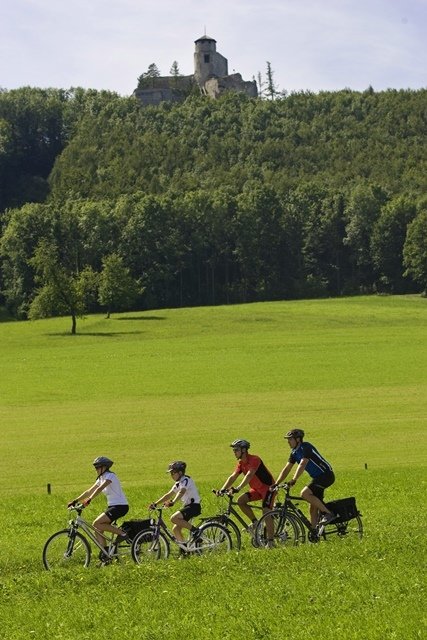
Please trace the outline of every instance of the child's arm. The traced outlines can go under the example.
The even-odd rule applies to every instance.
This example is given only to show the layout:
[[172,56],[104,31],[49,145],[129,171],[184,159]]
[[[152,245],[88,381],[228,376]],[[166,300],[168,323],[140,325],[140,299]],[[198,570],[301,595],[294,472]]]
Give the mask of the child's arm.
[[172,489],[154,502],[151,504],[155,507],[160,503],[164,503],[171,499],[174,494],[174,492]]
[[181,499],[186,492],[186,488],[183,487],[176,493],[174,498],[169,500],[169,506],[173,506],[179,499]]

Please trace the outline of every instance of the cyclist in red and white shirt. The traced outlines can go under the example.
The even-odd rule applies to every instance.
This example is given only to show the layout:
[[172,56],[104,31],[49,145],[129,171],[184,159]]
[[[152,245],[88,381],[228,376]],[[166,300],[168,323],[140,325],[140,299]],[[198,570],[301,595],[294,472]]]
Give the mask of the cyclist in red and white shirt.
[[[228,478],[219,492],[231,491],[233,493],[239,493],[246,485],[250,489],[239,496],[237,503],[244,514],[251,520],[251,525],[247,528],[250,533],[254,532],[257,522],[255,515],[249,503],[256,501],[262,501],[263,513],[267,512],[273,507],[274,499],[274,493],[270,491],[270,487],[274,482],[273,476],[259,456],[249,454],[250,443],[244,439],[237,439],[231,443],[231,447],[238,462],[234,471]],[[242,473],[244,476],[236,487],[231,486]],[[270,537],[268,534],[268,540],[272,542],[273,534],[273,530]]]

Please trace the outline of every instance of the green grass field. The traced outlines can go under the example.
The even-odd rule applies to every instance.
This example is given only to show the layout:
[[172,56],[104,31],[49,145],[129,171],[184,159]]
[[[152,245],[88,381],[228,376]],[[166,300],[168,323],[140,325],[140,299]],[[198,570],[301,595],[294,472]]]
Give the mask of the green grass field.
[[[427,403],[427,300],[414,296],[287,302],[122,314],[108,319],[94,315],[78,322],[78,336],[69,335],[69,318],[22,323],[0,322],[1,373],[0,384],[0,413],[2,428],[2,499],[0,638],[90,638],[99,633],[131,640],[218,638],[306,638],[318,633],[325,638],[421,638],[425,636],[423,561],[425,557],[425,487]],[[233,438],[246,437],[276,475],[289,455],[283,432],[300,425],[333,465],[338,479],[327,495],[332,499],[354,494],[364,518],[366,534],[361,543],[308,545],[294,549],[263,551],[248,547],[223,559],[207,558],[162,562],[150,567],[116,566],[50,574],[42,569],[41,551],[47,536],[67,524],[66,502],[94,481],[91,460],[98,454],[111,456],[131,503],[130,517],[146,517],[146,505],[169,487],[170,480],[164,471],[170,459],[183,458],[202,492],[205,515],[217,508],[209,489],[219,486],[232,470],[235,461],[228,445]],[[91,519],[104,507],[102,496],[86,513]]]

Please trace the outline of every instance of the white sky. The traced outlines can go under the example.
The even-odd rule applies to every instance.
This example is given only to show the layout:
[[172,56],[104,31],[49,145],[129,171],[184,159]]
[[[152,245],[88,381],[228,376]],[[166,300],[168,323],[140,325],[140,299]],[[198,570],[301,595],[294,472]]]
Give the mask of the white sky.
[[312,90],[366,89],[370,84],[376,90],[427,87],[427,0],[0,0],[0,87],[11,89],[23,86],[67,88],[78,87],[113,90],[123,95],[130,95],[137,84],[137,78],[154,61],[163,75],[167,75],[174,60],[178,62],[181,74],[193,74],[194,41],[205,33],[217,40],[217,51],[228,59],[229,72],[239,71],[245,80],[250,80],[260,72],[265,76],[266,62],[270,60],[278,88],[289,91]]

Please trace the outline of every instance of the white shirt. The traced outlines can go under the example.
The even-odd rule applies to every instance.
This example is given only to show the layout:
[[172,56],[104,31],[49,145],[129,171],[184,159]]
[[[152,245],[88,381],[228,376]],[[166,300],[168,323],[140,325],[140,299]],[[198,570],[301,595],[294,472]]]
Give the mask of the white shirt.
[[106,471],[97,478],[96,483],[99,486],[103,484],[107,479],[111,482],[101,491],[106,497],[108,506],[124,505],[128,505],[127,499],[121,487],[120,482],[115,473],[108,471]]
[[191,477],[184,475],[173,485],[172,490],[177,494],[181,489],[185,489],[185,493],[183,495],[181,499],[184,505],[187,506],[192,503],[200,503],[201,499],[195,484]]

